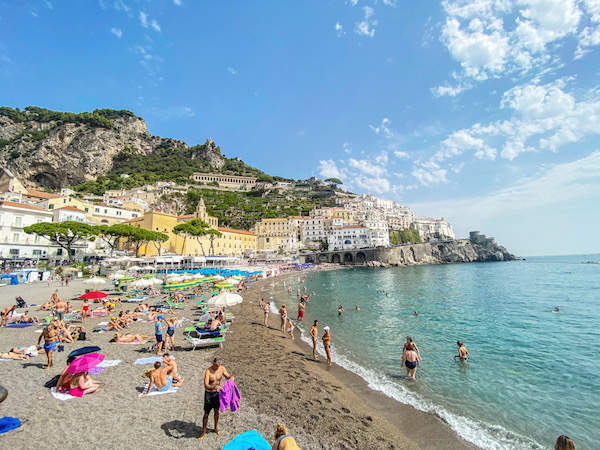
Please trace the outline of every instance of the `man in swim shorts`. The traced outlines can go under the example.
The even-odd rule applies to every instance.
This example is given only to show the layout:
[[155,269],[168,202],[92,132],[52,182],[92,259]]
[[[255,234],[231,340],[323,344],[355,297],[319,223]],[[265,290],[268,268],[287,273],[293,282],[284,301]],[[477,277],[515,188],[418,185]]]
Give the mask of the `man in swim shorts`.
[[161,364],[158,360],[154,365],[154,369],[150,376],[150,382],[147,391],[141,395],[146,396],[150,392],[153,385],[156,385],[157,391],[160,392],[164,392],[168,391],[170,387],[179,387],[182,383],[173,382],[173,377],[167,375],[168,367],[161,367]]
[[63,321],[64,320],[64,316],[68,305],[59,298],[54,307],[57,320],[59,321]]
[[300,299],[302,300],[298,303],[298,319],[299,321],[303,321],[305,309],[305,306],[304,299]]
[[317,359],[316,352],[317,343],[318,335],[318,331],[317,327],[319,321],[315,320],[313,326],[310,328],[309,333],[310,334],[312,338],[313,348],[313,359],[315,360]]
[[461,361],[465,362],[468,360],[468,356],[467,356],[469,353],[465,347],[462,341],[457,341],[458,349],[458,355],[453,356],[455,358],[459,357]]
[[221,382],[222,377],[229,379],[234,379],[221,364],[221,358],[218,356],[214,358],[213,363],[205,372],[204,383],[205,390],[204,407],[203,426],[201,435],[197,440],[201,440],[205,437],[210,410],[214,410],[214,431],[220,436],[222,432],[218,429],[219,409],[220,408],[219,393],[222,387]]
[[155,319],[155,336],[157,341],[156,348],[156,353],[158,356],[162,356],[161,350],[162,350],[165,344],[163,333],[164,328],[161,322],[164,318],[162,315],[158,315]]
[[44,329],[38,340],[38,347],[43,337],[44,341],[44,349],[47,355],[48,363],[46,370],[49,370],[52,364],[52,353],[57,347],[59,343],[59,335],[58,324],[56,320],[52,320],[48,326]]
[[163,361],[166,365],[167,375],[172,377],[174,381],[181,385],[184,380],[184,377],[178,377],[178,370],[177,365],[175,360],[170,357],[169,353],[165,353],[163,356]]

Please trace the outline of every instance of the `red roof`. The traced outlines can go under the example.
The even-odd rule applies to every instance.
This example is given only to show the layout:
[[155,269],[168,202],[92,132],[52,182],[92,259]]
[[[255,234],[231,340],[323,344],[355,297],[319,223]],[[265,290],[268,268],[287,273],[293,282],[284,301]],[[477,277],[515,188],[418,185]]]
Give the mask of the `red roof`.
[[86,212],[82,210],[72,206],[67,206],[63,207],[57,209],[59,210],[68,210],[72,211],[83,212],[85,213]]
[[255,234],[244,230],[230,229],[228,228],[218,227],[218,231],[235,233],[239,234],[243,234],[247,235],[256,236]]
[[9,201],[0,201],[0,206],[16,207],[17,208],[28,209],[38,211],[42,211],[47,213],[51,213],[50,212],[42,208],[35,206],[22,203],[13,202]]
[[29,189],[28,191],[27,189],[27,195],[29,196],[46,199],[51,199],[60,198],[60,195],[42,192]]

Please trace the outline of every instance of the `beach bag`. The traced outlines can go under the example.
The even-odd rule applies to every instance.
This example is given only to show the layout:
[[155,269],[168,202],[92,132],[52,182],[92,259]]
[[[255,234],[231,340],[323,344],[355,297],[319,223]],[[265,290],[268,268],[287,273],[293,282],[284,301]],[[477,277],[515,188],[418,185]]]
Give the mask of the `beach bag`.
[[82,331],[79,334],[79,335],[77,340],[84,341],[86,340],[86,332]]

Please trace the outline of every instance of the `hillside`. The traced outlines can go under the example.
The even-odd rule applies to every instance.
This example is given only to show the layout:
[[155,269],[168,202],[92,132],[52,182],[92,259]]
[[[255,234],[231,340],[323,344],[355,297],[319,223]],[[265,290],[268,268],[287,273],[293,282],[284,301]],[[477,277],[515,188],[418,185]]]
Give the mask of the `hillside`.
[[[217,173],[260,175],[261,171],[247,165],[238,158],[231,159],[223,157],[219,147],[210,139],[203,144],[190,147],[184,141],[149,135],[145,120],[129,111],[104,109],[80,114],[58,112],[36,107],[28,107],[23,110],[0,107],[0,166],[6,167],[29,186],[51,190],[85,184],[78,189],[101,194],[106,189],[137,186],[158,181],[185,182],[194,171],[209,171]],[[121,173],[131,175],[127,180],[120,178]]]

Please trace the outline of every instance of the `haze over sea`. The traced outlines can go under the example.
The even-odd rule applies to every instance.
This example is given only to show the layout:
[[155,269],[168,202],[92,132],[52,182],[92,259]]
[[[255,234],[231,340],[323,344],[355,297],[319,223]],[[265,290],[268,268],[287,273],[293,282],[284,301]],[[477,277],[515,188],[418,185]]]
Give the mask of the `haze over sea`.
[[[550,448],[559,434],[571,436],[579,449],[596,448],[600,438],[597,417],[600,399],[600,264],[581,264],[588,261],[600,261],[600,254],[528,258],[524,261],[382,268],[359,268],[310,274],[305,281],[307,292],[317,292],[310,300],[303,326],[303,340],[314,319],[319,319],[320,337],[324,326],[331,326],[333,361],[367,379],[370,387],[424,411],[434,411],[465,439],[483,448],[510,449]],[[406,335],[413,336],[423,358],[415,381],[405,379],[405,369],[399,366]],[[275,284],[274,299],[278,307],[285,302],[292,319],[297,315],[297,288],[305,286],[296,277],[291,281],[292,295],[279,283]],[[470,353],[468,364],[455,361],[453,357],[457,352],[456,340],[462,340]],[[336,313],[339,303],[346,309],[342,317]]]

